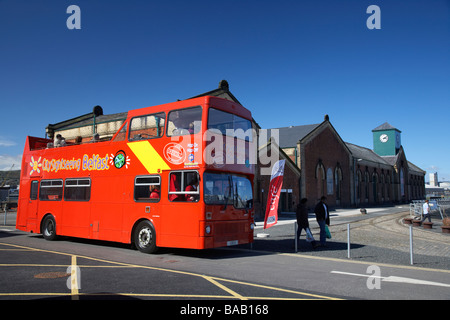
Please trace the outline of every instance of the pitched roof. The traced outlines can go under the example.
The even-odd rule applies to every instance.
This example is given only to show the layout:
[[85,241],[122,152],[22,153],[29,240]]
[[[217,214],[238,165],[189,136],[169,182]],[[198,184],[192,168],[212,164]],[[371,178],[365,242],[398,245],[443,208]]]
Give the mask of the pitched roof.
[[267,148],[273,148],[271,147],[277,148],[277,150],[280,154],[281,158],[283,158],[291,168],[293,171],[299,175],[301,174],[301,170],[293,161],[283,150],[281,147],[277,145],[276,141],[270,140],[267,143],[258,147],[258,152]]
[[278,130],[279,138],[279,146],[282,148],[296,147],[299,140],[303,139],[305,137],[319,126],[322,124],[311,124],[309,125],[291,126],[287,127],[275,128],[271,129],[267,129],[267,136],[269,140],[272,130]]
[[233,101],[242,105],[238,100],[230,91],[228,82],[225,80],[221,80],[218,88],[186,99],[187,100],[204,96],[213,96],[222,98],[227,99],[231,101]]
[[373,150],[350,143],[346,142],[345,143],[349,149],[352,154],[354,158],[356,158],[386,165],[390,165],[385,159],[374,152]]
[[426,173],[426,171],[422,170],[422,169],[409,161],[408,162],[407,160],[408,164],[409,171],[412,171],[423,174],[424,176]]
[[396,165],[398,157],[398,154],[394,156],[382,156],[383,159],[392,166]]
[[400,132],[401,132],[400,130],[394,127],[387,122],[386,122],[372,130],[372,132],[386,130],[396,130]]

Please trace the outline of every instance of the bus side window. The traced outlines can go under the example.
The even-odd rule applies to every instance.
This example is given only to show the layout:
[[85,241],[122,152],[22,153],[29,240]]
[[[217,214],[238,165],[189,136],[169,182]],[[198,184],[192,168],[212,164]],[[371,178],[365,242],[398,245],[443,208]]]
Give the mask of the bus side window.
[[42,180],[41,183],[39,193],[39,200],[48,201],[58,201],[62,200],[63,190],[63,184],[62,180]]
[[30,195],[30,200],[36,200],[38,196],[39,182],[40,181],[34,180],[31,182]]
[[199,199],[199,180],[197,171],[180,171],[176,172],[171,172],[169,179],[169,201],[178,201],[197,202]]
[[161,181],[160,176],[139,176],[135,178],[134,193],[134,201],[156,202],[160,200]]
[[144,116],[136,117],[131,120],[130,126],[129,141],[143,140],[162,137],[164,132],[165,120],[165,112],[149,115]]
[[89,201],[91,193],[91,178],[74,178],[72,179],[65,179],[64,198],[65,201]]
[[175,110],[170,112],[168,116],[167,136],[175,136],[195,134],[201,131],[202,108],[200,106],[183,109]]

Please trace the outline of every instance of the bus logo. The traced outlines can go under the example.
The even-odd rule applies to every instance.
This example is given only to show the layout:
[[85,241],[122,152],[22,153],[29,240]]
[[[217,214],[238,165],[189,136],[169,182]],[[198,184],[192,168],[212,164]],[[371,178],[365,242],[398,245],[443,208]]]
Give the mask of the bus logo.
[[128,170],[128,165],[130,164],[130,160],[128,156],[126,156],[125,152],[121,150],[117,152],[116,155],[111,154],[110,161],[110,163],[116,167],[117,169],[121,169],[124,165]]
[[35,161],[33,156],[32,155],[30,165],[32,169],[30,173],[31,176],[34,172],[40,173],[40,169],[38,169],[42,167],[42,164],[40,163],[41,159],[41,157],[36,161]]
[[184,162],[186,158],[186,153],[184,149],[181,145],[177,143],[171,142],[166,145],[163,152],[165,157],[170,163],[178,165]]

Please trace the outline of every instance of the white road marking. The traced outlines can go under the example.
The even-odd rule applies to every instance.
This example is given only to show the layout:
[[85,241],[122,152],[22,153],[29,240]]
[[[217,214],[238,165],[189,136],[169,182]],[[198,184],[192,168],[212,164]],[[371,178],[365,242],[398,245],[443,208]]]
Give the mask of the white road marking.
[[372,274],[361,274],[351,273],[339,271],[331,271],[330,273],[347,275],[363,277],[380,278],[382,282],[383,281],[389,282],[404,283],[412,284],[427,285],[446,287],[450,287],[450,284],[428,281],[410,278],[401,277],[393,276],[384,277],[371,275]]

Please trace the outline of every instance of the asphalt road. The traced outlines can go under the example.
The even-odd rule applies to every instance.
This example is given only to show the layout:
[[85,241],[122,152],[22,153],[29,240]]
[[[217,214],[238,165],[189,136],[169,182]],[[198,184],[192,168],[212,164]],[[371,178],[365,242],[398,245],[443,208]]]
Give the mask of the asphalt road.
[[[409,266],[409,255],[397,238],[405,238],[397,229],[389,230],[395,221],[394,227],[408,229],[397,223],[403,213],[384,213],[363,220],[353,219],[351,260],[347,258],[347,248],[344,240],[347,220],[353,218],[343,215],[332,218],[332,238],[325,249],[312,250],[303,239],[299,244],[299,253],[294,251],[292,218],[281,219],[279,225],[265,231],[270,233],[268,238],[256,238],[251,250],[249,246],[233,247],[202,251],[174,249],[162,249],[155,255],[145,255],[122,244],[69,238],[63,238],[52,242],[46,241],[39,235],[23,233],[10,226],[0,227],[0,300],[56,299],[79,300],[105,299],[146,300],[171,300],[178,301],[171,310],[174,315],[189,311],[184,301],[193,301],[189,307],[206,305],[215,300],[215,315],[225,315],[225,304],[238,301],[254,300],[303,299],[313,300],[356,299],[386,300],[399,299],[450,299],[450,272],[448,266],[448,237],[436,234],[437,240],[429,241],[430,236],[422,240],[416,239],[416,247],[421,253],[414,256],[416,263]],[[206,309],[192,309],[191,311],[206,312]],[[417,238],[423,237],[417,229]],[[427,250],[425,244],[434,248]],[[258,312],[265,312],[261,306]],[[312,226],[316,236],[318,231]],[[256,233],[263,231],[257,228]]]

